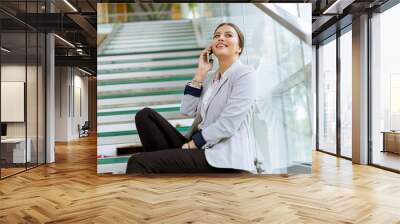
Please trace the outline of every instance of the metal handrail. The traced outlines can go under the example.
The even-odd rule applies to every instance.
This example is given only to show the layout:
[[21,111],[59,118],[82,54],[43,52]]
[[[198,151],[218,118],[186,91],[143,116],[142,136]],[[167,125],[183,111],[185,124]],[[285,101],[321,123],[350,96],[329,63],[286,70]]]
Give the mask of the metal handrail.
[[272,18],[278,23],[287,29],[288,31],[292,33],[307,44],[311,44],[311,28],[310,31],[309,33],[304,27],[308,25],[304,23],[303,23],[297,18],[289,13],[285,10],[277,6],[272,7],[272,6],[266,3],[253,3],[256,7],[263,11],[266,14]]
[[101,55],[105,48],[109,43],[113,37],[114,37],[118,30],[122,27],[121,24],[117,23],[115,25],[114,23],[112,30],[101,43],[98,47],[97,49],[98,55]]

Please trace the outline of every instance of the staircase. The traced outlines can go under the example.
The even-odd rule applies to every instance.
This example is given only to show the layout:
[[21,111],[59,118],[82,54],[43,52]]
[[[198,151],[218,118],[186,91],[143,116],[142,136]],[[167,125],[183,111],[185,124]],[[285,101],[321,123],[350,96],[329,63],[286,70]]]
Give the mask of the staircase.
[[129,146],[141,146],[140,140],[136,130],[134,118],[137,111],[146,106],[156,110],[181,132],[187,131],[193,121],[180,114],[180,101],[186,83],[191,80],[196,70],[198,57],[202,49],[198,47],[191,20],[169,20],[167,21],[158,21],[127,23],[120,25],[116,31],[106,40],[105,45],[98,55],[98,73],[97,77],[98,89],[98,113],[98,150],[97,155],[98,173],[125,173],[126,165],[130,155],[117,156],[117,148],[123,148]]

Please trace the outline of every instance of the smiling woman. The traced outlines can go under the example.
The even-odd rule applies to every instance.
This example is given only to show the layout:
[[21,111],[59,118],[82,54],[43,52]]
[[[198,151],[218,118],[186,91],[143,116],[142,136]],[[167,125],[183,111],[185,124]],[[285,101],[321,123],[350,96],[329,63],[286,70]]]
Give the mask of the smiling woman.
[[[295,32],[279,19],[269,16],[259,4],[195,4],[189,9],[187,4],[178,4],[181,17],[173,19],[163,19],[155,11],[144,18],[143,13],[115,14],[115,18],[125,15],[132,18],[117,27],[98,52],[98,108],[99,122],[98,173],[120,173],[223,172],[227,169],[262,174],[277,174],[293,172],[311,172],[312,122],[311,56],[310,32]],[[292,17],[287,18],[291,25],[311,20],[311,6],[306,4],[295,4],[291,9]],[[99,24],[99,27],[109,26],[114,24]],[[279,8],[285,10],[286,3]],[[131,5],[136,9],[139,5]]]
[[[144,108],[137,113],[135,119],[136,127],[142,144],[146,152],[134,155],[128,160],[127,174],[138,173],[194,173],[255,171],[254,158],[253,137],[250,126],[255,101],[253,69],[241,63],[239,57],[244,47],[244,36],[238,27],[231,23],[222,23],[215,28],[211,45],[202,51],[198,60],[198,67],[193,79],[186,85],[181,103],[181,113],[189,117],[195,118],[190,130],[184,136],[157,112],[149,108]],[[216,72],[210,72],[214,62],[208,58],[212,52],[218,58],[219,66]]]

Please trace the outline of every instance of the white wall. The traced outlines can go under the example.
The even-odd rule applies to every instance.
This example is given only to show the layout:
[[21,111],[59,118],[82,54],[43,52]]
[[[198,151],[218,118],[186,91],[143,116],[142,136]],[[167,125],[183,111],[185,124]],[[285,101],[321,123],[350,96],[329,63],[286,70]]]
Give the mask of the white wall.
[[[84,74],[75,68],[69,67],[56,67],[56,77],[55,110],[56,127],[55,140],[58,141],[70,141],[79,138],[78,128],[78,124],[83,125],[84,122],[88,120],[88,78],[83,76]],[[81,107],[81,114],[80,111],[80,105]]]
[[83,125],[85,121],[88,121],[88,78],[80,75],[75,75],[74,78],[74,84],[73,82],[75,92],[74,93],[75,95],[73,96],[74,100],[74,107],[72,110],[72,115],[71,124],[72,128],[71,133],[74,139],[79,137],[78,128],[78,124]]
[[69,102],[68,104],[69,98],[68,91],[70,80],[69,69],[66,67],[56,67],[55,70],[55,141],[68,141],[68,132]]
[[[25,78],[26,74],[26,69],[25,65],[2,65],[1,68],[1,81],[11,81],[26,82]],[[7,122],[7,136],[10,137],[25,137],[25,122]],[[33,93],[32,93],[27,92],[27,96],[33,96]],[[28,66],[28,72],[33,69],[32,67]],[[7,110],[7,108],[1,108],[1,110]],[[35,92],[34,96],[36,96],[36,90]],[[29,117],[28,120],[30,120]]]

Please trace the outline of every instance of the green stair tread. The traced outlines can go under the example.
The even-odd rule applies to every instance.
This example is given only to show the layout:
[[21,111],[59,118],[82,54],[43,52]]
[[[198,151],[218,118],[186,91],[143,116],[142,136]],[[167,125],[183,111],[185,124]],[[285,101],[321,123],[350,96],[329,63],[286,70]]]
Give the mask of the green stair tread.
[[[126,130],[128,131],[123,131],[105,132],[99,132],[97,133],[97,137],[114,137],[118,136],[133,135],[138,135],[137,130]],[[189,130],[190,126],[184,126],[180,127],[176,127],[177,130],[181,132],[185,132],[185,131]]]
[[133,40],[131,39],[121,37],[123,36],[118,36],[117,39],[114,39],[110,40],[109,45],[127,44],[131,43],[138,44],[142,44],[158,42],[169,41],[181,41],[179,40],[186,41],[191,41],[196,40],[196,37],[194,36],[182,36],[178,37],[172,36],[173,37],[165,36],[160,36],[154,37],[150,39],[142,38]]
[[124,80],[101,80],[97,81],[97,85],[99,86],[114,85],[126,84],[143,83],[159,82],[178,81],[182,81],[186,80],[190,81],[193,77],[193,74],[189,74],[191,75],[182,76],[164,77],[158,77],[154,78],[152,77],[140,78]]
[[112,59],[108,61],[98,62],[99,65],[118,64],[133,63],[152,62],[161,61],[178,60],[195,59],[199,57],[200,56],[194,55],[196,56],[186,56],[174,57],[156,58],[152,58],[134,59],[116,60],[112,60]]
[[[145,48],[138,49],[134,48],[113,48],[115,49],[108,47],[108,48],[106,47],[104,51],[106,53],[112,52],[119,53],[134,53],[139,52],[154,51],[154,50],[150,48],[164,48],[169,47],[165,50],[168,50],[172,48],[173,47],[179,47],[183,46],[179,44],[176,44],[172,45],[160,45],[148,46]],[[187,44],[187,47],[190,47],[195,44],[190,43],[192,44]],[[147,47],[147,51],[146,49]]]
[[138,72],[147,72],[154,71],[171,70],[188,69],[193,68],[197,68],[198,65],[195,62],[194,64],[184,65],[173,65],[167,66],[147,67],[130,68],[116,69],[107,69],[99,70],[98,73],[99,74],[121,73]]
[[118,157],[102,158],[98,158],[97,160],[97,164],[100,165],[114,164],[119,163],[127,163],[130,157],[129,156],[126,156],[122,157]]
[[[153,41],[152,42],[150,37],[149,42],[144,42],[128,41],[130,42],[125,41],[121,43],[121,41],[120,41],[116,43],[109,44],[106,49],[110,50],[125,49],[130,49],[134,48],[139,47],[139,48],[144,46],[149,47],[154,47],[175,46],[180,46],[185,45],[192,46],[196,46],[197,42],[196,39],[180,39],[176,40],[173,38],[166,39],[162,40],[163,39],[157,39]],[[141,39],[138,40],[142,40],[142,37]]]
[[175,90],[158,91],[148,92],[150,91],[142,92],[127,93],[115,94],[98,94],[97,99],[112,99],[117,98],[136,97],[149,96],[166,95],[183,94],[184,89],[182,88]]
[[[135,31],[128,33],[116,33],[115,35],[115,39],[113,40],[132,40],[134,41],[140,39],[147,38],[151,38],[155,36],[156,35],[158,35],[157,38],[168,37],[185,37],[190,35],[194,35],[193,30],[182,30],[173,32],[169,31],[160,31],[162,32],[161,34],[156,32],[156,31],[152,33],[147,33],[133,32]],[[134,38],[131,37],[134,35]]]
[[[132,115],[137,113],[140,109],[136,109],[134,110],[117,111],[103,112],[99,112],[98,111],[97,116],[105,116],[122,115]],[[180,107],[171,107],[167,108],[154,108],[152,109],[158,112],[178,112],[180,111]]]
[[200,50],[198,51],[205,50],[202,48],[195,47],[196,48],[192,48],[176,49],[161,50],[155,51],[150,51],[134,52],[130,52],[112,53],[107,53],[97,54],[100,56],[113,56],[126,55],[143,54],[148,54],[165,53],[179,52],[190,51]]

